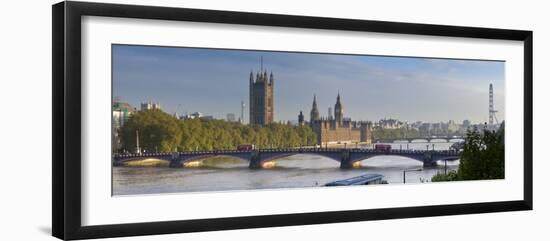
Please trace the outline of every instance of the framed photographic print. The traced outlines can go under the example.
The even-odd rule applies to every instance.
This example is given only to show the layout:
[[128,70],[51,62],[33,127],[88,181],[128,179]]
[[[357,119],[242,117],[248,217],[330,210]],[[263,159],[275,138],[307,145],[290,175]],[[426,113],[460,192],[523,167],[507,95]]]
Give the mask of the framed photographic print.
[[77,239],[314,224],[507,211],[532,210],[532,32],[528,31],[284,15],[66,1],[53,5],[53,235],[62,239]]

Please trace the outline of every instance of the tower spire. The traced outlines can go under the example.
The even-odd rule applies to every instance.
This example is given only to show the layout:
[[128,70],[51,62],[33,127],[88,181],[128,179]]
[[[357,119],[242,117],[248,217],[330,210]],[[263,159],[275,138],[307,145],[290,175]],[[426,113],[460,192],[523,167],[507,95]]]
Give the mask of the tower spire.
[[316,99],[316,95],[314,94],[313,102],[312,107],[310,114],[310,124],[313,124],[314,121],[319,120],[320,115],[317,107]]
[[313,108],[317,108],[316,99],[316,94],[314,94],[313,103]]
[[260,61],[261,67],[261,71],[259,72],[263,72],[263,57],[262,55]]
[[343,121],[344,115],[343,106],[340,99],[340,94],[338,90],[337,100],[336,103],[334,107],[334,116],[336,121],[341,125]]

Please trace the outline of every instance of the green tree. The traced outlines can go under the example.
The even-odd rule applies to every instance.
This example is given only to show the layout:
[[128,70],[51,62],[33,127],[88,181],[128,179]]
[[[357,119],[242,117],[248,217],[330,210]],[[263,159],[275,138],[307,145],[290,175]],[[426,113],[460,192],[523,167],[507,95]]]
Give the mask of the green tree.
[[[187,142],[187,136],[195,136],[199,138],[199,144],[197,149],[206,150],[214,149],[219,150],[234,149],[241,144],[253,144],[260,148],[280,148],[306,146],[315,145],[317,140],[314,131],[308,126],[293,126],[285,124],[272,123],[262,127],[257,125],[252,126],[244,125],[237,123],[226,122],[222,120],[185,120],[181,122],[200,121],[202,124],[201,128],[190,128],[185,124],[180,125],[184,134],[182,140],[182,144]],[[202,133],[200,135],[188,134],[186,133],[196,133],[198,132]],[[185,144],[183,146],[188,146]]]
[[481,132],[474,128],[473,130],[467,132],[464,148],[461,154],[458,172],[451,172],[446,175],[439,173],[432,177],[432,181],[476,180],[499,179],[503,179],[505,172],[505,140],[504,123],[502,123],[498,131],[490,131],[485,129]]
[[459,167],[458,178],[461,180],[504,179],[504,157],[505,153],[504,132],[504,122],[498,131],[483,130],[483,134],[482,134],[475,130],[467,133],[467,137],[464,146],[464,150],[461,155],[461,161]]
[[139,131],[139,144],[141,149],[148,152],[165,152],[172,151],[176,148],[182,137],[180,128],[177,119],[159,110],[148,110],[134,113],[120,130],[121,142],[123,148],[131,152],[136,152],[136,135]]

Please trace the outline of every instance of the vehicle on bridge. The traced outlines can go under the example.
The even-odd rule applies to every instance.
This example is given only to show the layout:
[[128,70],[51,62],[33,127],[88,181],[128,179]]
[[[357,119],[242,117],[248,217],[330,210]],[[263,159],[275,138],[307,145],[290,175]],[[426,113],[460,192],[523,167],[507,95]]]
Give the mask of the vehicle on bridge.
[[383,175],[379,174],[366,174],[364,175],[358,176],[342,180],[340,180],[332,182],[325,184],[325,186],[344,186],[361,185],[365,185],[384,184],[388,184],[387,180],[383,180]]
[[238,151],[250,151],[255,150],[255,145],[253,144],[241,144],[243,145],[238,145],[237,148]]
[[375,143],[374,150],[378,151],[382,151],[387,152],[391,151],[391,145],[387,144],[376,144]]

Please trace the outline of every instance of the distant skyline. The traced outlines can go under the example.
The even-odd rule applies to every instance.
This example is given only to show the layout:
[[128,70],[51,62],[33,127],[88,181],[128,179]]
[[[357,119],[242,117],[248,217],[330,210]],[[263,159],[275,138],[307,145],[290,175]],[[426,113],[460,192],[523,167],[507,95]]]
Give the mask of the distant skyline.
[[246,105],[244,120],[248,123],[249,74],[260,70],[260,57],[263,56],[263,68],[275,76],[274,97],[275,121],[295,121],[300,111],[309,119],[313,95],[317,95],[317,103],[321,116],[327,116],[329,107],[333,109],[339,91],[344,108],[344,115],[355,120],[367,120],[376,121],[383,118],[391,118],[407,121],[439,122],[453,120],[458,122],[467,119],[475,123],[488,122],[488,106],[489,84],[493,83],[495,107],[499,121],[505,120],[504,99],[505,80],[504,73],[505,63],[501,61],[461,60],[426,58],[282,52],[141,46],[113,45],[113,96],[138,108],[141,102],[158,102],[166,112],[181,114],[199,112],[224,120],[229,112],[240,118],[242,100]]

